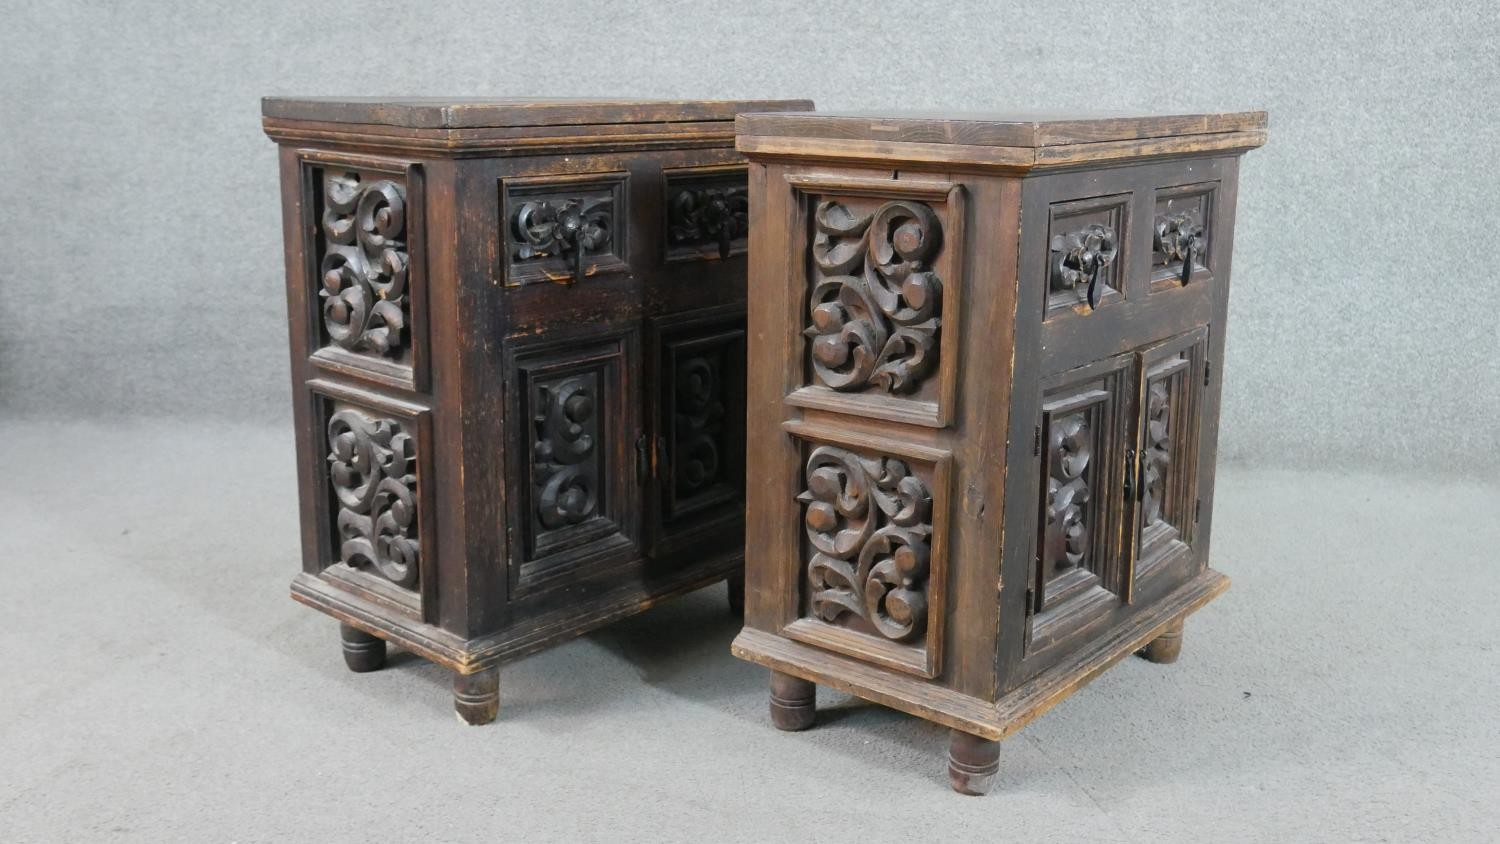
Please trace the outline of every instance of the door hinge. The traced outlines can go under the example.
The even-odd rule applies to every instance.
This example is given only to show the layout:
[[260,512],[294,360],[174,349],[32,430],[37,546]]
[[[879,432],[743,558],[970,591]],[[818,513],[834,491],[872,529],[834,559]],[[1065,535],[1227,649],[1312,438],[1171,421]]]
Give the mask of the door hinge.
[[642,433],[636,438],[635,446],[637,459],[636,466],[638,484],[644,484],[649,477],[652,467],[652,457],[649,453],[649,439],[646,434]]
[[1201,497],[1195,501],[1195,506],[1193,520],[1195,524],[1198,522],[1201,514]]
[[1206,359],[1205,365],[1203,386],[1208,386],[1210,382],[1212,367],[1212,362]]
[[1041,452],[1041,427],[1036,425],[1034,433],[1033,456],[1040,456]]

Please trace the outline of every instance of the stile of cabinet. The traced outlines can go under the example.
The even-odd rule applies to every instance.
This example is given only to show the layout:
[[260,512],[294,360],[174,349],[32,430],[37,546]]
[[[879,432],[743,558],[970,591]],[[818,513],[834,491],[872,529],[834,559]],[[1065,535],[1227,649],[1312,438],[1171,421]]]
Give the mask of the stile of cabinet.
[[454,670],[454,709],[467,723],[487,723],[498,712],[499,664],[726,577],[736,601],[743,541],[746,250],[749,227],[745,161],[732,149],[732,118],[739,110],[807,108],[805,101],[704,102],[483,100],[337,100],[269,98],[263,105],[265,132],[280,144],[304,570],[292,584],[293,597],[340,620],[345,661],[356,672],[380,668],[389,641]]
[[955,728],[948,773],[956,790],[982,794],[998,769],[998,741],[1137,648],[1165,662],[1180,645],[1182,619],[1227,588],[1227,578],[1207,566],[1219,389],[1239,154],[1264,142],[1263,113],[1158,118],[1062,119],[794,114],[741,116],[738,147],[751,161],[749,452],[758,457],[747,488],[747,584],[746,624],[734,653],[772,668],[772,719],[783,729],[802,729],[813,723],[815,684],[832,686]]

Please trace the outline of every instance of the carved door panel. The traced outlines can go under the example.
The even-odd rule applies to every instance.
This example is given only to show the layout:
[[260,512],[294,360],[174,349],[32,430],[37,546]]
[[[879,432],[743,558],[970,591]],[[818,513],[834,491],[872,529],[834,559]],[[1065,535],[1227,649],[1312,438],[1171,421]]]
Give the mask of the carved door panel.
[[1135,500],[1130,529],[1133,563],[1132,590],[1147,580],[1182,563],[1181,575],[1189,572],[1197,513],[1198,450],[1202,394],[1206,371],[1207,328],[1200,328],[1139,351],[1136,364],[1139,415],[1137,420],[1139,467],[1131,485]]
[[1133,355],[1124,354],[1058,374],[1045,380],[1034,449],[1039,479],[1038,511],[1031,588],[1027,653],[1029,659],[1051,659],[1047,654],[1061,652],[1072,636],[1120,605],[1124,594],[1126,550],[1120,538],[1126,511],[1124,480],[1133,455],[1130,417],[1133,401],[1131,374]]
[[630,562],[638,556],[639,512],[633,448],[640,429],[635,391],[639,389],[638,331],[634,327],[515,345],[509,351],[507,390],[510,416],[515,421],[508,475],[510,483],[510,575],[513,594],[522,595]]
[[742,542],[744,498],[745,344],[744,316],[736,310],[730,314],[720,312],[697,316],[676,316],[653,321],[650,346],[652,403],[652,443],[642,443],[641,460],[648,461],[652,487],[647,507],[652,556],[667,556],[689,545],[701,552],[705,544],[731,546]]

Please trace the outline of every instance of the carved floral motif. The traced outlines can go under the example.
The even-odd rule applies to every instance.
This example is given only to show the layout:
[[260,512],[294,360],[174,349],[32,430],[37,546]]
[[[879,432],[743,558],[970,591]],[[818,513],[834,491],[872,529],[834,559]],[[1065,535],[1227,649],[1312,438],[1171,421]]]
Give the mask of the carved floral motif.
[[371,567],[397,585],[414,589],[418,583],[420,555],[416,507],[415,442],[398,422],[346,407],[332,414],[327,427],[329,449],[330,479],[339,507],[336,518],[341,562],[353,567]]
[[825,200],[816,207],[813,258],[819,274],[810,298],[811,326],[803,332],[811,339],[812,368],[822,383],[838,391],[859,391],[873,386],[892,394],[913,391],[935,366],[941,318],[942,281],[930,268],[942,245],[941,221],[927,204],[910,201],[885,202],[872,214],[857,214],[841,203]]
[[748,189],[744,187],[709,188],[685,188],[678,190],[669,203],[668,212],[668,239],[670,247],[697,246],[703,244],[716,244],[721,258],[729,258],[733,241],[748,234]]
[[584,262],[588,253],[597,251],[609,243],[612,237],[612,213],[613,201],[611,197],[576,199],[537,199],[522,203],[513,215],[512,228],[516,240],[515,257],[521,260],[571,256],[573,264],[572,282],[581,281],[584,276]]
[[1051,254],[1050,285],[1054,292],[1076,291],[1092,307],[1096,307],[1099,300],[1099,278],[1103,270],[1114,261],[1118,254],[1117,237],[1113,228],[1095,222],[1075,231],[1053,236],[1050,246]]
[[1182,278],[1185,284],[1190,278],[1194,261],[1202,261],[1206,242],[1204,226],[1198,222],[1194,213],[1187,211],[1173,214],[1157,214],[1154,223],[1153,246],[1153,261],[1158,265],[1166,266],[1179,261],[1182,265]]
[[806,463],[806,489],[797,499],[806,505],[805,532],[815,552],[808,566],[813,612],[830,624],[846,613],[868,620],[882,636],[899,642],[921,635],[927,622],[927,583],[930,561],[932,497],[927,487],[902,460],[888,457],[867,457],[826,444],[813,450]]
[[321,223],[326,243],[320,266],[324,327],[331,341],[346,350],[385,356],[399,353],[403,345],[403,333],[408,323],[406,222],[405,195],[402,185],[390,180],[363,181],[354,173],[324,175],[324,208]]
[[554,383],[537,386],[534,402],[533,483],[538,487],[536,499],[536,517],[544,529],[553,529],[582,522],[598,511],[595,457],[598,425],[593,388],[587,376],[577,376]]
[[1080,412],[1063,417],[1050,426],[1048,489],[1043,564],[1048,577],[1054,577],[1080,565],[1087,554],[1091,527],[1087,522],[1086,509],[1091,492],[1088,479],[1088,471],[1092,455],[1092,435],[1087,414]]

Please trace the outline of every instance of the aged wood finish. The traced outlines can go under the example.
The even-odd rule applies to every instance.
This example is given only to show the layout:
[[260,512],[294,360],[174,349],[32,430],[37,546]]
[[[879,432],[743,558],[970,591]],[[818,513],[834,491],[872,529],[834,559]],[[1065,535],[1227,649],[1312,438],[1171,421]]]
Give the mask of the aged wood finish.
[[698,102],[511,100],[345,100],[268,98],[263,105],[265,130],[279,145],[304,568],[292,585],[293,597],[339,619],[345,661],[354,672],[381,668],[389,641],[454,670],[454,709],[466,723],[488,723],[498,712],[498,664],[649,607],[660,600],[731,577],[731,607],[742,607],[745,256],[749,223],[745,161],[731,148],[735,113],[809,108],[805,101]]
[[747,493],[746,623],[733,652],[772,669],[771,719],[781,729],[805,729],[814,719],[815,684],[827,685],[952,727],[951,786],[968,795],[987,791],[998,767],[999,742],[1131,652],[1161,663],[1178,658],[1184,618],[1227,589],[1228,579],[1208,566],[1222,358],[1239,155],[1265,142],[1264,113],[1174,116],[1130,116],[746,114],[738,117],[738,148],[750,158],[751,269],[748,449],[757,459]]

